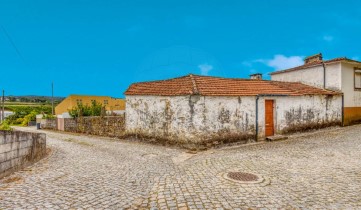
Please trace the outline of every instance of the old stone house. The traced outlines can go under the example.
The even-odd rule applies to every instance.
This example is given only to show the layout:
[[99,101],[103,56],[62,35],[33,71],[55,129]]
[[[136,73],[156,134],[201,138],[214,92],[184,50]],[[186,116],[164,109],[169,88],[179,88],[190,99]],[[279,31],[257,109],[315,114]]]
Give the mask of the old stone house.
[[351,124],[357,122],[361,122],[361,62],[343,57],[324,61],[321,54],[306,57],[304,65],[289,69],[278,71],[271,73],[271,80],[278,81],[295,82],[299,82],[317,87],[319,88],[333,90],[342,92],[344,96],[343,102],[344,120],[345,125]]
[[246,139],[262,138],[276,134],[316,127],[326,126],[341,123],[342,115],[342,94],[336,91],[326,90],[294,82],[281,82],[256,79],[244,79],[235,79],[194,75],[190,74],[182,77],[158,81],[135,83],[131,85],[125,93],[126,97],[126,128],[128,133],[179,143],[189,143],[204,144],[245,140]]

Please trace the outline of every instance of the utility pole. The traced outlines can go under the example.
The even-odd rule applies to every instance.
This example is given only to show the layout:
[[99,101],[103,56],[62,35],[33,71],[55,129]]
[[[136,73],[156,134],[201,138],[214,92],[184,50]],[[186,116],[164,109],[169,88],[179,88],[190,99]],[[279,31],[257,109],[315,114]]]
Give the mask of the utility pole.
[[4,98],[5,93],[4,95],[5,91],[3,89],[2,92],[2,109],[1,118],[1,122],[5,121],[4,120],[5,115],[4,114],[4,108],[5,96]]
[[54,115],[54,84],[52,81],[52,100],[51,98],[52,104],[52,115]]

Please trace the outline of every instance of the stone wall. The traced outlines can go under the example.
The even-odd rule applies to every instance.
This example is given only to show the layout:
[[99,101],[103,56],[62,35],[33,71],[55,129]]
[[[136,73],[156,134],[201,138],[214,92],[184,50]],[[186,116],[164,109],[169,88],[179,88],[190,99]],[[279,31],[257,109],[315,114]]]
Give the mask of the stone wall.
[[64,118],[64,131],[71,132],[77,132],[77,120],[73,118]]
[[82,117],[75,119],[64,119],[64,130],[68,132],[73,132],[89,134],[94,135],[114,137],[120,137],[124,136],[125,130],[125,121],[124,123],[125,117],[123,116],[106,116],[104,117]]
[[41,128],[44,129],[56,130],[57,128],[57,119],[41,119],[40,124],[41,124]]
[[40,159],[46,155],[46,136],[45,134],[25,132],[19,131],[0,131],[0,178],[1,178],[21,168],[26,166],[31,163]]
[[[114,137],[120,137],[124,136],[125,132],[125,116],[124,115],[120,116],[106,116],[102,117],[98,116],[89,117],[69,118],[62,118],[64,121],[64,131],[68,132],[81,133],[89,134],[94,135]],[[41,119],[41,128],[43,129],[58,130],[57,123],[58,119]]]

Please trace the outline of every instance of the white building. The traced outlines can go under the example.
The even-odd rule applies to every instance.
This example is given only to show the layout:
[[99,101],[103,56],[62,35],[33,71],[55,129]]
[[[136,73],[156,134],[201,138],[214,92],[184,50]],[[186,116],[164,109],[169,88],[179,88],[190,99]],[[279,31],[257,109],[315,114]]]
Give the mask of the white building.
[[[10,111],[4,111],[4,119],[5,119],[14,114],[14,112]],[[0,111],[0,120],[2,116],[1,117],[2,111]]]
[[341,91],[344,95],[343,109],[344,111],[344,124],[346,125],[361,121],[361,62],[345,58],[338,58],[330,60],[322,60],[322,54],[318,54],[316,55],[310,56],[305,59],[305,64],[294,68],[278,71],[271,73],[271,80],[278,81],[295,82],[299,82],[320,88],[332,90]]
[[166,80],[137,83],[131,85],[125,93],[126,97],[126,128],[128,133],[175,143],[186,143],[207,144],[237,141],[265,137],[280,133],[284,133],[307,129],[327,126],[341,123],[342,115],[342,97],[340,92],[322,89],[298,83],[269,81],[256,79],[232,79],[206,76],[188,75],[182,77]]

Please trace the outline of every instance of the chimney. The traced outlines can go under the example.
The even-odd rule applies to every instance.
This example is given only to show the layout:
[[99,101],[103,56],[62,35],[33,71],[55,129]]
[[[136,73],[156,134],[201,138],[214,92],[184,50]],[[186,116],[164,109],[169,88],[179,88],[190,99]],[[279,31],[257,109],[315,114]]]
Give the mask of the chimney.
[[256,74],[251,74],[250,77],[251,80],[262,80],[262,74],[260,73],[254,73]]
[[318,54],[306,57],[304,60],[304,64],[308,64],[316,62],[316,63],[323,60],[322,53],[320,53]]

